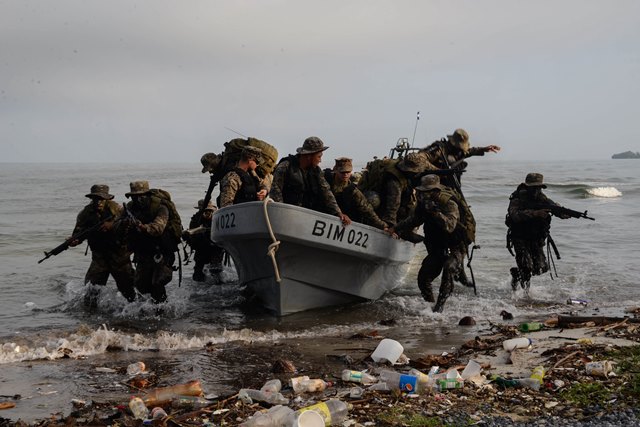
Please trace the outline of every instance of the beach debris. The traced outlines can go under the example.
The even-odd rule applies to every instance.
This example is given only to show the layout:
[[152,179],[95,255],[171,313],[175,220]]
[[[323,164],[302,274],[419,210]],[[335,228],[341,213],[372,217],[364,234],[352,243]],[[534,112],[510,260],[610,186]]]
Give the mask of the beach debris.
[[588,375],[595,376],[607,377],[613,370],[613,362],[606,360],[601,361],[593,361],[585,363],[585,371]]
[[6,402],[0,402],[0,410],[4,410],[13,408],[17,405],[13,402],[8,402],[4,401]]
[[132,363],[128,365],[126,371],[127,375],[131,376],[135,376],[141,374],[146,373],[146,367],[144,363],[145,362],[140,361],[138,362]]
[[152,407],[155,406],[162,406],[169,403],[178,396],[203,396],[200,380],[194,380],[187,383],[164,387],[161,387],[150,390],[143,396],[144,403],[148,406]]
[[458,323],[459,326],[472,326],[476,325],[476,322],[474,318],[470,316],[464,316],[466,317],[462,317]]
[[503,320],[513,320],[513,318],[514,318],[512,313],[505,311],[507,310],[503,310],[500,312],[500,316],[501,314]]
[[518,338],[514,338],[503,341],[503,346],[504,350],[511,352],[516,349],[525,349],[530,347],[534,343],[531,339],[524,337],[520,337]]
[[117,372],[116,370],[111,368],[105,367],[96,367],[95,370],[96,372],[105,373],[113,373]]
[[397,341],[392,339],[386,338],[379,343],[377,347],[371,355],[372,360],[377,363],[383,363],[387,362],[391,364],[395,364],[403,353],[404,349],[402,345]]
[[283,359],[279,359],[274,362],[272,369],[272,373],[293,373],[297,372],[297,370],[295,366],[291,361]]

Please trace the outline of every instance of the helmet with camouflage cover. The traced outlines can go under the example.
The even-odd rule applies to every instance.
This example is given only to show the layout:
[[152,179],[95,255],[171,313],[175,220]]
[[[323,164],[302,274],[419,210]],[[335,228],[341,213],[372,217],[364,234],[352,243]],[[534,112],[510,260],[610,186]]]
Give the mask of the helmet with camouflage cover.
[[215,172],[221,161],[222,155],[213,153],[206,153],[201,157],[200,161],[203,166],[202,173],[208,172],[213,173]]
[[451,135],[447,135],[447,140],[448,138],[449,143],[466,153],[468,152],[470,147],[469,140],[469,135],[464,129],[458,128]]

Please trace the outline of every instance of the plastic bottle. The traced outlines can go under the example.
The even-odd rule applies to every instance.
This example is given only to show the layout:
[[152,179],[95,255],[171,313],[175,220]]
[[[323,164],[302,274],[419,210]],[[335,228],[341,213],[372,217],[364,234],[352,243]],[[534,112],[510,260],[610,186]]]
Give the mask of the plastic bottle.
[[172,386],[157,388],[150,391],[143,397],[144,403],[148,406],[161,406],[170,403],[172,399],[181,396],[200,396],[203,394],[200,381],[196,380],[184,384],[180,384]]
[[517,387],[520,385],[517,380],[513,379],[507,379],[495,375],[491,377],[491,379],[496,385],[506,388]]
[[300,383],[303,381],[311,379],[307,376],[300,376],[298,377],[294,377],[290,379],[290,384],[294,391],[295,393],[295,390],[300,388]]
[[281,393],[266,393],[262,391],[253,389],[241,389],[238,393],[238,398],[242,400],[245,404],[251,404],[255,401],[266,402],[274,405],[281,404],[288,404],[289,400],[284,397]]
[[333,384],[330,382],[326,382],[321,379],[310,379],[306,380],[303,380],[297,383],[293,390],[297,394],[307,392],[317,392],[325,390],[327,387]]
[[127,375],[132,376],[134,376],[142,373],[145,372],[146,367],[144,363],[140,361],[141,362],[136,362],[131,364],[127,366]]
[[175,409],[198,409],[210,406],[213,402],[202,397],[194,396],[177,396],[171,400],[171,407]]
[[282,384],[281,386],[281,381],[278,379],[273,379],[268,381],[262,386],[260,390],[263,392],[268,393],[277,393],[281,390]]
[[157,419],[161,419],[168,416],[165,410],[161,407],[154,407],[151,411],[150,415],[152,419],[156,420]]
[[129,407],[132,413],[136,419],[144,420],[148,418],[149,414],[149,410],[142,399],[138,397],[132,397],[129,403]]
[[377,382],[377,379],[373,376],[369,374],[364,372],[345,369],[342,372],[342,380],[351,382],[360,383],[367,385]]
[[523,332],[529,332],[538,331],[542,329],[543,329],[544,325],[542,323],[538,322],[530,322],[526,323],[523,323],[519,325],[519,330]]
[[394,371],[384,370],[380,372],[380,381],[386,383],[390,388],[400,390],[409,393],[417,393],[419,385],[418,377],[413,375],[409,375],[401,374]]
[[533,370],[531,375],[530,378],[537,380],[541,386],[543,384],[544,378],[546,372],[544,367],[540,365],[541,366],[536,366]]
[[432,378],[427,374],[425,374],[417,369],[413,368],[407,373],[410,375],[416,376],[418,379],[419,385],[419,389],[421,390],[425,390],[433,386],[434,382]]
[[503,341],[503,348],[508,351],[512,351],[515,349],[527,348],[532,345],[532,340],[526,337],[516,338]]
[[338,399],[330,399],[330,400],[306,407],[300,409],[293,414],[294,421],[303,412],[312,410],[319,413],[323,418],[326,426],[342,424],[347,418],[350,405]]
[[515,379],[520,387],[524,387],[529,388],[535,390],[539,390],[541,385],[541,384],[537,379],[533,378],[518,378],[520,379]]
[[280,405],[272,406],[267,412],[256,412],[253,416],[249,417],[246,421],[240,424],[240,426],[247,427],[277,427],[287,425],[292,425],[287,422],[292,416],[294,411],[288,407]]

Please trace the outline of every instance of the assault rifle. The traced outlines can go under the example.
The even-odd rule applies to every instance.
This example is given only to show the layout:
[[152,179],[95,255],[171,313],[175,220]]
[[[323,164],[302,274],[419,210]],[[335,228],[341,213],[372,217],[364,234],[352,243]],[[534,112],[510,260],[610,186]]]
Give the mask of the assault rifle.
[[85,239],[89,234],[98,229],[105,223],[113,218],[112,214],[107,217],[96,224],[84,230],[73,235],[67,239],[61,244],[50,251],[44,251],[45,257],[39,260],[38,263],[41,263],[52,256],[55,256],[68,249],[71,243],[76,240],[81,241]]
[[568,216],[572,218],[583,218],[595,221],[595,218],[589,217],[587,214],[587,210],[581,212],[560,206],[549,204],[537,204],[533,209],[542,209],[547,210],[553,215],[559,217],[564,216]]

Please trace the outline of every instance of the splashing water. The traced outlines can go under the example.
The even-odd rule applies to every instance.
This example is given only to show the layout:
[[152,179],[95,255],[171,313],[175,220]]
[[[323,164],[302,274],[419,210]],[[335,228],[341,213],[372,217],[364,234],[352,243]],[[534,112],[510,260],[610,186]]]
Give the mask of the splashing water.
[[610,198],[621,197],[622,193],[614,187],[596,187],[594,188],[590,188],[586,189],[587,197],[595,197]]

